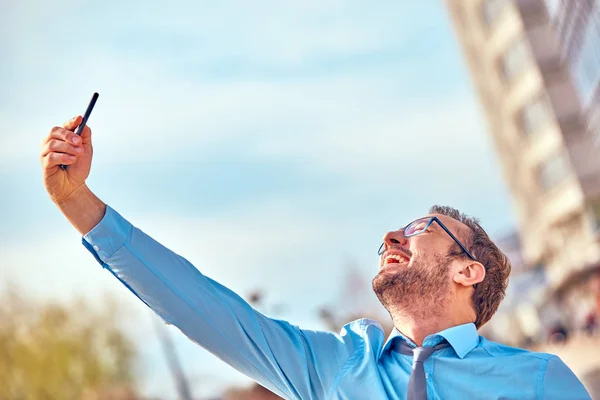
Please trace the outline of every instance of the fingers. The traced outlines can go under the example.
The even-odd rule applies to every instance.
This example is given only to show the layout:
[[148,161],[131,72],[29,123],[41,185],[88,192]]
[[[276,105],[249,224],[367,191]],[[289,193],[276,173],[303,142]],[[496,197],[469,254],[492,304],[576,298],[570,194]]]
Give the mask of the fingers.
[[[63,128],[70,131],[75,131],[76,129],[81,123],[83,119],[81,116],[77,116],[63,124]],[[83,143],[86,144],[91,143],[91,130],[86,123],[83,130],[79,135],[82,139]]]
[[80,134],[80,136],[84,145],[91,144],[91,130],[87,124],[84,127],[83,131]]
[[64,123],[62,127],[67,130],[74,131],[77,127],[81,123],[83,118],[81,116],[77,116],[75,117],[74,117],[70,120]]
[[62,127],[54,127],[44,139],[41,144],[40,158],[44,167],[48,169],[60,164],[67,165],[74,163],[78,157],[85,154],[90,155],[92,151],[91,142],[91,131],[89,127],[85,126],[80,137],[72,131],[82,122],[82,116],[77,116],[64,123]]
[[42,144],[43,145],[53,139],[55,139],[73,144],[73,145],[77,146],[81,145],[82,141],[78,135],[71,131],[64,128],[59,127],[55,127],[51,129],[51,130],[48,136],[47,136]]
[[83,146],[76,146],[59,139],[50,139],[42,148],[41,156],[42,157],[54,152],[59,153],[64,153],[72,155],[81,155],[83,152]]
[[54,152],[46,155],[42,157],[42,164],[45,169],[49,169],[58,165],[70,165],[76,161],[76,157],[65,153],[58,153]]
[[59,164],[63,164],[67,165],[76,161],[76,157],[84,153],[84,148],[82,138],[67,128],[72,128],[80,122],[82,117],[78,116],[65,123],[62,127],[54,127],[42,142],[40,156],[42,163],[46,169]]

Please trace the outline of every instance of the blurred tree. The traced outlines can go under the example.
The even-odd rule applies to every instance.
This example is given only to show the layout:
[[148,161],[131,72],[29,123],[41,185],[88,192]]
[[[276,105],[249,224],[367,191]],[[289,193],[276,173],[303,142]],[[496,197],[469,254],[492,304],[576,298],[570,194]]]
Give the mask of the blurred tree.
[[101,399],[105,398],[131,400],[136,398],[133,391],[134,379],[132,364],[135,354],[133,346],[124,333],[119,329],[116,308],[110,301],[104,300],[99,310],[82,301],[78,301],[69,306],[56,303],[39,304],[18,294],[14,289],[0,293],[0,399],[7,400]]
[[229,389],[223,396],[223,400],[277,400],[282,398],[263,387],[258,384],[254,384],[247,388],[239,388]]

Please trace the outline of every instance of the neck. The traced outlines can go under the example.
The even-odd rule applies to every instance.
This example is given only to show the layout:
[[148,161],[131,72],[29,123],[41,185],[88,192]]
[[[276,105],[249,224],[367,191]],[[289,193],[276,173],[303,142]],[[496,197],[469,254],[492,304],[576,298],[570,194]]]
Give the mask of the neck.
[[428,336],[452,327],[476,321],[474,311],[470,310],[464,312],[456,311],[461,309],[456,304],[444,308],[446,312],[437,314],[423,315],[413,312],[408,313],[397,310],[390,310],[390,314],[392,318],[395,328],[405,336],[411,340],[418,346],[422,346],[424,339]]

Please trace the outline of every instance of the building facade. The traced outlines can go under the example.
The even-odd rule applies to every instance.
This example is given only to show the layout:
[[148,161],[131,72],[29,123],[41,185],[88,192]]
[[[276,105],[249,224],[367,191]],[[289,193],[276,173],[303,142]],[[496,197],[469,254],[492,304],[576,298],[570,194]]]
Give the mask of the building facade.
[[[575,276],[597,268],[600,263],[600,134],[599,126],[600,28],[600,0],[446,0],[447,7],[488,122],[488,126],[516,212],[524,263],[533,270],[543,269],[549,293],[555,293]],[[578,323],[574,315],[571,324]]]
[[561,59],[569,65],[574,84],[586,117],[590,133],[600,139],[600,0],[545,0],[550,22],[558,40]]

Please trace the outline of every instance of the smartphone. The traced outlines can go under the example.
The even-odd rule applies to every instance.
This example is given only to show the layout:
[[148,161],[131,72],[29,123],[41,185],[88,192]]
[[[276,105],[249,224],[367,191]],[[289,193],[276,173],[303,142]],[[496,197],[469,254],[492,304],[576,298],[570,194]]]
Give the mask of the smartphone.
[[[93,95],[83,117],[81,124],[75,129],[74,133],[75,133],[80,136],[83,131],[97,100],[99,96],[97,92],[93,94]],[[64,170],[68,167],[65,165],[61,165],[60,168]]]

